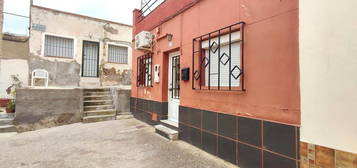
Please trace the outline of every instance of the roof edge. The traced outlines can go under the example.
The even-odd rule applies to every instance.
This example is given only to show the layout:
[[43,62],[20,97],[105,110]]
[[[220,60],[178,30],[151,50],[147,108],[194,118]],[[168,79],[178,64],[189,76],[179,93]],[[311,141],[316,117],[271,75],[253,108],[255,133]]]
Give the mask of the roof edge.
[[32,7],[45,10],[49,10],[49,11],[61,13],[77,17],[79,17],[92,20],[96,21],[109,23],[125,26],[133,28],[132,27],[134,26],[126,24],[113,21],[102,19],[94,17],[84,15],[68,12],[46,7],[35,5],[31,5],[31,7]]

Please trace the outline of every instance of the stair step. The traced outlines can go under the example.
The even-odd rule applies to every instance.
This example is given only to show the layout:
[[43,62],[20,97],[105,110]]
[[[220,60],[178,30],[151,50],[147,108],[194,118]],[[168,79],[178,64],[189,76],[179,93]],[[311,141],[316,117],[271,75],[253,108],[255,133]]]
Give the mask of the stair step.
[[165,126],[171,129],[178,131],[179,129],[178,130],[179,124],[178,123],[173,121],[167,120],[160,120],[160,123]]
[[84,101],[84,106],[97,105],[111,105],[113,104],[113,100],[86,100],[88,101]]
[[105,100],[88,100],[83,102],[85,103],[98,102],[109,102],[107,101],[111,102],[114,100],[107,99]]
[[118,120],[129,119],[134,118],[132,114],[133,113],[127,112],[121,112],[123,113],[119,113],[116,118]]
[[160,124],[161,125],[156,125],[155,128],[155,132],[160,135],[168,139],[169,140],[174,141],[178,139],[178,131],[172,129],[167,127]]
[[83,122],[86,123],[98,122],[102,121],[106,121],[113,120],[115,119],[115,115],[100,115],[98,116],[91,116],[83,117]]
[[110,91],[110,89],[108,88],[85,88],[84,91],[98,92],[103,91]]
[[113,107],[112,103],[111,105],[90,105],[92,106],[88,105],[90,106],[84,106],[84,111],[90,111],[101,110],[105,110],[112,109]]
[[109,92],[84,92],[84,96],[103,96],[104,95],[111,96],[111,93]]
[[17,132],[17,130],[15,126],[13,125],[2,125],[4,126],[0,126],[0,133]]
[[91,116],[106,115],[114,115],[116,114],[116,110],[114,109],[109,109],[107,110],[96,110],[90,111],[86,111],[83,113],[87,115],[85,116]]
[[9,125],[13,124],[13,119],[11,118],[0,118],[0,125]]
[[3,113],[5,114],[0,114],[0,118],[14,118],[15,114],[13,113]]
[[91,100],[105,100],[113,98],[112,97],[108,95],[93,95],[91,96],[84,96],[84,100],[86,101]]
[[118,115],[132,115],[132,113],[130,112],[119,112]]

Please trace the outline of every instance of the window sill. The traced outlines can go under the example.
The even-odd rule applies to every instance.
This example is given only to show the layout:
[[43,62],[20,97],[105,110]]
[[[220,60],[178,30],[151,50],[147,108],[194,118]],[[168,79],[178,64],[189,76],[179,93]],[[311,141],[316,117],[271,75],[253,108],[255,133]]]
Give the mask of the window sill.
[[83,78],[99,78],[99,76],[80,76]]
[[121,65],[128,65],[128,63],[123,63],[111,62],[107,62],[107,63]]
[[74,58],[63,57],[61,56],[45,56],[43,57],[52,58],[57,58],[62,59],[73,60]]
[[153,88],[153,86],[137,86],[137,88]]
[[194,89],[193,90],[197,92],[208,93],[221,93],[236,94],[243,94],[247,93],[247,90],[246,89],[242,90],[237,90],[239,89],[233,90],[222,90],[212,89],[212,87],[209,91],[208,88],[196,89],[198,88]]

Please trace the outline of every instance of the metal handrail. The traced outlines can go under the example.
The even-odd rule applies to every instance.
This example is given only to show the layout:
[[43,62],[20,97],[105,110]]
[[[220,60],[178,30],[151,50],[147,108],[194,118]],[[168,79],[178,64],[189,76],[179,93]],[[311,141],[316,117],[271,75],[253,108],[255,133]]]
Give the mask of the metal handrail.
[[[136,17],[138,18],[142,17],[147,11],[151,9],[151,7],[157,3],[159,1],[157,0],[154,1],[150,0],[140,9],[140,15]],[[164,1],[160,3],[163,3],[167,0]],[[150,14],[152,12],[151,10]],[[152,2],[151,4],[149,3]]]

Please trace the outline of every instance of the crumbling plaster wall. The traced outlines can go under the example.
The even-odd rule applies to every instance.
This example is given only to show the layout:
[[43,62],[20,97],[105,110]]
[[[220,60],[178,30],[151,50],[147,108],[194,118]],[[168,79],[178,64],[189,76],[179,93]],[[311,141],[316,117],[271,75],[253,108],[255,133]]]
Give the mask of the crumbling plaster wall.
[[[99,85],[105,86],[126,85],[130,85],[131,69],[131,60],[132,51],[131,47],[132,33],[132,27],[111,22],[101,21],[91,18],[44,8],[35,6],[31,6],[31,23],[45,25],[47,30],[44,32],[31,29],[30,34],[30,70],[36,69],[41,65],[45,68],[53,66],[57,68],[51,68],[47,69],[50,75],[50,86],[77,86],[91,79],[83,78],[81,76],[82,52],[83,45],[83,41],[91,41],[100,43],[99,59],[100,71]],[[47,33],[55,35],[71,37],[75,39],[75,51],[73,59],[47,57],[43,56],[43,46],[44,34]],[[128,46],[129,52],[128,64],[124,64],[108,63],[107,50],[107,44],[110,43]]]
[[113,97],[114,105],[116,110],[119,115],[122,113],[130,112],[130,103],[131,91],[130,89],[118,88],[111,88],[112,95]]

